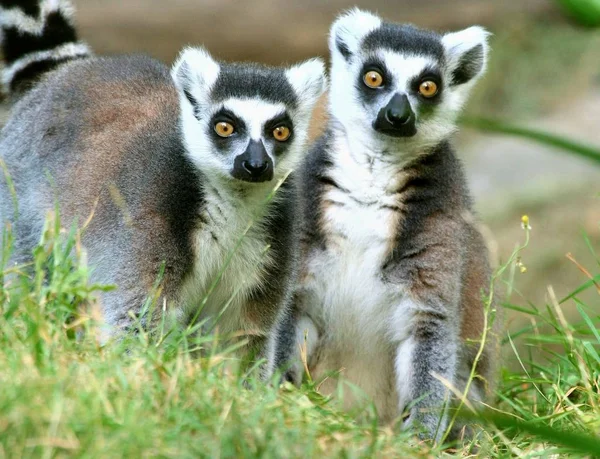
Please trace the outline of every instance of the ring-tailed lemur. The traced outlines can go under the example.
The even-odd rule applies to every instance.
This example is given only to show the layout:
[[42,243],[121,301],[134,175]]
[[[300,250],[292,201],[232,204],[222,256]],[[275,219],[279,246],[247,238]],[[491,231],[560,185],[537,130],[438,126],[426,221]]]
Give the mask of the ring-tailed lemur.
[[[329,373],[341,371],[341,377],[359,387],[374,403],[382,421],[392,421],[409,408],[409,424],[422,424],[430,438],[440,438],[447,426],[447,413],[442,409],[448,391],[437,375],[462,390],[473,361],[484,322],[483,292],[489,287],[490,275],[486,247],[472,220],[470,197],[462,168],[449,142],[459,112],[476,80],[485,71],[488,33],[478,26],[442,35],[411,26],[383,22],[378,16],[354,9],[338,18],[331,28],[330,45],[332,60],[329,110],[331,119],[325,134],[312,148],[302,174],[305,220],[301,241],[303,258],[295,304],[297,314],[286,323],[297,328],[282,334],[280,362],[287,362],[286,351],[293,354],[304,345],[312,378],[317,381],[328,375],[321,388],[331,394],[339,382]],[[477,368],[479,376],[473,383],[470,398],[481,399],[492,380],[496,348],[491,339]],[[298,384],[303,373],[297,354],[287,377]],[[343,399],[346,406],[357,405],[350,393]]]
[[[13,228],[16,234],[16,260],[27,259],[40,236],[46,215],[58,198],[63,224],[82,223],[92,216],[82,236],[94,282],[119,286],[101,297],[104,316],[112,331],[131,326],[131,312],[138,314],[161,269],[165,268],[158,311],[165,302],[183,322],[193,316],[219,275],[223,274],[211,293],[200,318],[215,317],[228,305],[218,323],[221,334],[244,332],[270,362],[274,353],[272,327],[285,315],[295,266],[297,239],[294,184],[287,180],[265,206],[265,199],[302,157],[311,113],[326,84],[323,63],[316,59],[286,69],[247,64],[218,63],[203,48],[184,49],[171,72],[161,63],[145,56],[93,57],[77,37],[71,21],[71,7],[65,0],[45,0],[20,7],[12,0],[0,0],[4,55],[7,61],[3,76],[7,90],[26,89],[0,135],[0,154],[14,182],[20,209]],[[6,219],[13,218],[12,201],[0,180],[0,206]]]

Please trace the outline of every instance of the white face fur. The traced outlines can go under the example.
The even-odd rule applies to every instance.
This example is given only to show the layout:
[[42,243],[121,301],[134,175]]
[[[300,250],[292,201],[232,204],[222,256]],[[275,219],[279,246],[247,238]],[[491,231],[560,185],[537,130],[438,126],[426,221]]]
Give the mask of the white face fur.
[[488,49],[487,42],[488,33],[480,27],[471,27],[462,31],[443,35],[418,29],[412,26],[386,23],[372,14],[355,9],[343,15],[332,25],[329,44],[332,58],[330,112],[350,136],[354,136],[373,149],[387,150],[392,144],[401,156],[419,153],[447,138],[455,129],[457,117],[473,86],[485,69]]
[[215,62],[206,51],[200,48],[190,48],[183,51],[171,72],[180,96],[183,135],[188,152],[197,167],[210,179],[253,186],[249,182],[271,182],[279,179],[296,166],[304,153],[309,123],[315,103],[325,90],[326,84],[323,62],[316,58],[288,69],[269,68],[250,64],[222,64]]

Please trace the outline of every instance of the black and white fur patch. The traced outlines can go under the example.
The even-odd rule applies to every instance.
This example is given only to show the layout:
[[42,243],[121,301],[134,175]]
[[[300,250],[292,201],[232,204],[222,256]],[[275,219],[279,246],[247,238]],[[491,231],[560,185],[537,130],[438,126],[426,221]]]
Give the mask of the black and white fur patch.
[[79,40],[73,23],[73,8],[69,0],[18,1],[10,0],[0,0],[0,38],[4,59],[6,65],[2,72],[2,84],[5,92],[9,94],[18,94],[31,87],[39,80],[41,76],[68,61],[91,55],[91,51],[87,45]]

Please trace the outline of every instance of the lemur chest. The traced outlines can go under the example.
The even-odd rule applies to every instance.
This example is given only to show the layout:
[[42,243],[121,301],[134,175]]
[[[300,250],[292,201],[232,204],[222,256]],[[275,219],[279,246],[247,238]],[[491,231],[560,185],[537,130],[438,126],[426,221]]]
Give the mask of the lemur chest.
[[321,199],[322,209],[320,227],[326,241],[325,250],[316,249],[311,252],[307,266],[307,289],[313,298],[310,302],[317,310],[313,311],[328,328],[336,330],[335,335],[339,341],[363,339],[372,342],[373,336],[381,336],[393,304],[397,303],[402,293],[399,288],[383,281],[381,268],[397,242],[398,227],[401,216],[397,195],[398,179],[392,168],[356,169],[354,163],[346,162],[328,172],[333,184],[328,186]]
[[387,258],[398,243],[399,226],[402,222],[402,204],[398,191],[406,180],[395,168],[384,164],[376,165],[372,168],[358,165],[350,161],[337,161],[335,168],[327,173],[331,183],[321,197],[322,212],[319,227],[325,240],[324,247],[314,247],[309,252],[304,279],[301,307],[316,322],[321,333],[316,353],[308,364],[311,374],[316,381],[323,381],[320,390],[326,394],[336,394],[340,387],[348,387],[330,374],[338,372],[341,379],[361,388],[361,396],[345,391],[343,403],[346,408],[366,406],[373,400],[381,419],[388,421],[398,416],[397,397],[393,380],[393,351],[398,332],[408,320],[410,312],[403,304],[404,290],[402,286],[391,284],[383,279],[382,268]]
[[332,240],[332,246],[338,246],[343,250],[360,251],[383,258],[393,246],[397,232],[401,208],[398,199],[397,189],[402,180],[396,169],[390,165],[380,163],[369,167],[350,161],[341,161],[328,172],[333,184],[326,189],[321,202],[323,214],[322,231]]
[[222,202],[218,203],[209,201],[200,214],[200,225],[193,237],[193,243],[195,259],[194,268],[183,289],[184,317],[192,317],[197,314],[201,320],[208,319],[209,325],[215,323],[223,334],[240,331],[251,331],[252,324],[246,319],[244,306],[253,291],[262,285],[264,272],[271,260],[268,254],[268,242],[259,222],[249,223],[254,220],[252,213],[244,211],[243,206],[237,207]]

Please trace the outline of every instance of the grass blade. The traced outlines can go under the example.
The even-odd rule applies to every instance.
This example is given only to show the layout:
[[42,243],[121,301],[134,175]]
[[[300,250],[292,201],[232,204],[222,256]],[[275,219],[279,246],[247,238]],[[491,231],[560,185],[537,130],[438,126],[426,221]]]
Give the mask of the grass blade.
[[593,277],[595,278],[589,280],[576,289],[568,295],[559,301],[561,305],[567,301],[575,296],[600,282],[600,275],[597,275]]
[[[498,428],[503,430],[508,429],[514,429],[534,436],[556,445],[564,446],[571,450],[586,454],[600,455],[600,439],[583,433],[566,431],[553,428],[540,422],[526,422],[510,417],[491,412],[486,412],[479,416],[482,421],[495,425]],[[466,416],[473,418],[470,414]]]
[[539,130],[529,128],[525,128],[513,125],[496,120],[478,117],[465,117],[461,119],[462,125],[484,131],[499,134],[504,134],[524,138],[551,147],[559,149],[590,160],[600,165],[600,147],[590,146],[583,144],[567,138],[555,135]]
[[598,342],[600,345],[600,333],[597,328],[594,324],[589,316],[584,311],[582,306],[578,303],[576,306],[578,311],[588,326]]

